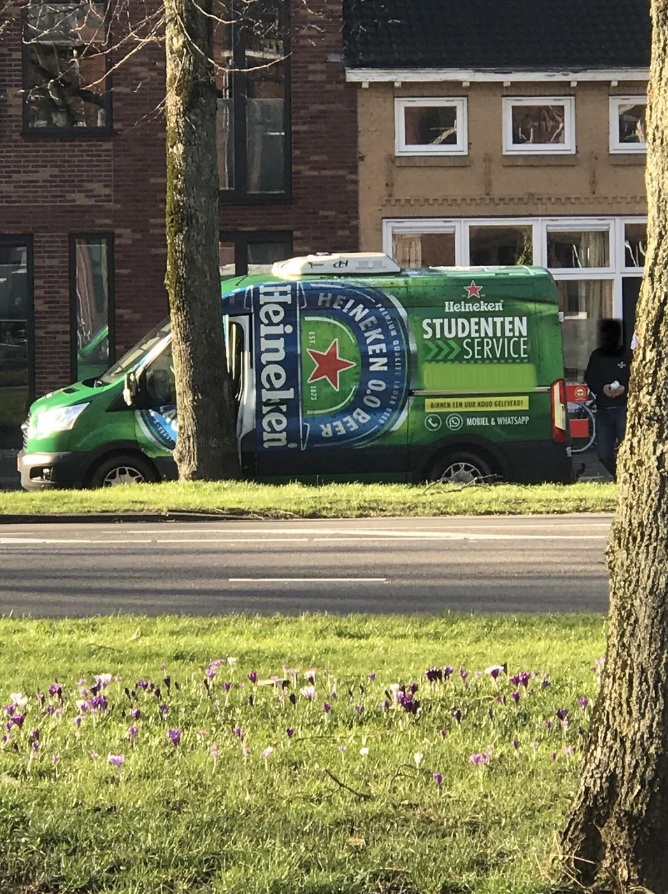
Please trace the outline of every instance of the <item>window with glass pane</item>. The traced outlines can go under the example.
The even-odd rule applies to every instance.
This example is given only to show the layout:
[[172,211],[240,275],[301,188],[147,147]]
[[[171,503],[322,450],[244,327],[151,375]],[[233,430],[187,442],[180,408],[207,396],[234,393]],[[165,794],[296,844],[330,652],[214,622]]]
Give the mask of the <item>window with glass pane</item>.
[[286,5],[278,0],[258,0],[250,4],[235,4],[233,22],[224,29],[220,25],[216,32],[216,50],[218,95],[218,150],[220,185],[226,191],[229,199],[243,201],[246,196],[281,195],[287,192],[287,99],[289,50],[286,44]]
[[598,323],[601,319],[612,317],[613,307],[612,299],[613,289],[613,281],[582,281],[569,280],[557,282],[560,299],[560,308],[564,315],[563,333],[565,374],[567,381],[574,383],[584,382],[584,374],[591,352],[597,347]]
[[274,263],[292,257],[292,233],[285,231],[229,231],[220,234],[219,253],[221,275],[241,275],[261,273],[270,273]]
[[217,94],[217,150],[219,185],[221,189],[233,189],[235,184],[235,134],[233,86],[234,76],[234,63],[231,40],[233,35],[230,23],[216,22],[214,34],[214,50],[216,62],[215,75]]
[[219,245],[219,270],[221,276],[236,275],[236,270],[235,243],[227,241],[223,242],[221,241]]
[[625,257],[624,266],[628,268],[640,268],[644,267],[647,247],[647,224],[643,223],[625,224]]
[[548,267],[559,269],[582,268],[608,268],[610,264],[610,235],[608,230],[582,231],[560,231],[555,230],[547,232]]
[[533,228],[529,226],[508,227],[494,226],[472,226],[469,231],[470,237],[470,263],[475,266],[502,266],[529,265],[533,263]]
[[110,265],[111,237],[78,237],[73,239],[74,261],[74,287],[76,338],[76,368],[73,372],[77,381],[96,378],[108,368],[112,359],[110,355]]
[[504,127],[504,150],[505,154],[562,153],[575,153],[575,106],[573,96],[556,99],[546,99],[537,97],[522,99],[503,99]]
[[614,153],[646,152],[646,120],[647,100],[645,96],[635,97],[610,97],[610,126],[611,134],[610,151]]
[[247,271],[249,274],[264,273],[270,273],[274,263],[289,258],[291,254],[291,245],[287,245],[287,241],[249,241],[247,245]]
[[402,268],[415,269],[430,267],[456,266],[456,239],[454,231],[442,233],[393,233],[393,258]]
[[106,81],[107,74],[105,4],[84,0],[79,3],[33,3],[27,7],[25,43],[27,82],[24,87],[25,126],[31,130],[41,129],[73,132],[109,130],[110,126],[110,99]]
[[282,192],[285,188],[285,124],[284,115],[285,69],[283,63],[285,55],[280,9],[266,3],[266,8],[259,10],[248,35],[246,50],[246,65],[248,70],[246,76],[247,96],[246,113],[248,193],[263,193]]
[[4,244],[0,240],[0,448],[20,447],[21,441],[20,426],[25,418],[29,401],[29,342],[28,337],[31,299],[27,265],[28,255],[27,246],[18,244]]

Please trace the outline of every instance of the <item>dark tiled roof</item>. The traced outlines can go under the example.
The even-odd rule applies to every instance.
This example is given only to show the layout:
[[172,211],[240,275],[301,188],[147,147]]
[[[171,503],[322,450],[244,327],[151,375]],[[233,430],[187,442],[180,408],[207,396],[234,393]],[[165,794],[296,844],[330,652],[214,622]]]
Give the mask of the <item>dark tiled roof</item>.
[[344,0],[344,40],[346,64],[350,67],[391,68],[523,69],[527,70],[601,68],[643,68],[649,66],[651,30],[648,0]]

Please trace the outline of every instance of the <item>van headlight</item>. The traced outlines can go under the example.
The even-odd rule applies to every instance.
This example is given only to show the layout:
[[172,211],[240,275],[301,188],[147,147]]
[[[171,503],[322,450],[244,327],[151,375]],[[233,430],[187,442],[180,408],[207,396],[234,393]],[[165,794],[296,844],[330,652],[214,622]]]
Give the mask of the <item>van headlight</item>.
[[30,420],[28,437],[46,437],[55,433],[72,429],[76,421],[89,403],[81,403],[63,407],[57,407],[45,410],[32,416]]

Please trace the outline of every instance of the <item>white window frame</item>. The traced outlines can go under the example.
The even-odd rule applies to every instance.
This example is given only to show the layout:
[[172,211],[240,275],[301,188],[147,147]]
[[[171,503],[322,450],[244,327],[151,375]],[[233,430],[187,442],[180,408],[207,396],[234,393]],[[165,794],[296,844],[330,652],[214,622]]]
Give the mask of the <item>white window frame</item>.
[[[468,140],[468,102],[466,97],[422,97],[418,98],[395,98],[395,153],[397,157],[434,156],[467,156],[469,151]],[[456,109],[457,137],[457,144],[423,145],[407,144],[405,138],[405,109],[414,107],[423,108],[442,107]]]
[[622,143],[620,140],[620,130],[619,125],[620,107],[627,104],[634,105],[647,105],[647,95],[627,96],[616,96],[610,96],[609,106],[610,110],[610,154],[646,154],[647,150],[647,143]]
[[392,257],[393,233],[433,233],[454,232],[456,236],[456,265],[467,268],[470,264],[470,227],[521,227],[533,227],[534,266],[547,267],[547,235],[550,230],[562,232],[596,230],[608,231],[610,235],[610,266],[606,268],[555,268],[550,271],[556,281],[571,280],[579,281],[596,280],[607,280],[613,282],[613,316],[620,319],[623,315],[623,303],[622,280],[627,276],[643,276],[643,268],[625,268],[625,224],[646,223],[648,218],[641,216],[595,218],[589,217],[572,217],[462,218],[449,219],[433,218],[384,219],[382,226],[383,250]]
[[[503,155],[571,155],[576,153],[576,133],[575,96],[548,97],[541,96],[503,97]],[[552,105],[564,105],[564,144],[546,144],[526,143],[519,145],[513,144],[513,136],[512,113],[514,107],[521,106],[549,106]]]
[[619,219],[619,242],[622,252],[622,273],[633,275],[643,275],[645,267],[632,267],[626,266],[626,233],[625,231],[626,225],[641,224],[647,224],[647,217],[629,217]]

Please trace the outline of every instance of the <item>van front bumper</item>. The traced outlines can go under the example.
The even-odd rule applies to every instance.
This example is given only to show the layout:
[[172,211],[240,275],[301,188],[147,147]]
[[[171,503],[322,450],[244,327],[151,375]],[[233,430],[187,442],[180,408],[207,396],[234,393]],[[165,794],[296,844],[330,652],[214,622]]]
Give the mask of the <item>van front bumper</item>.
[[30,491],[61,488],[73,488],[82,487],[86,464],[84,460],[85,454],[74,452],[67,452],[51,453],[47,452],[31,453],[21,451],[18,456],[17,466],[21,479],[21,486],[26,490]]

